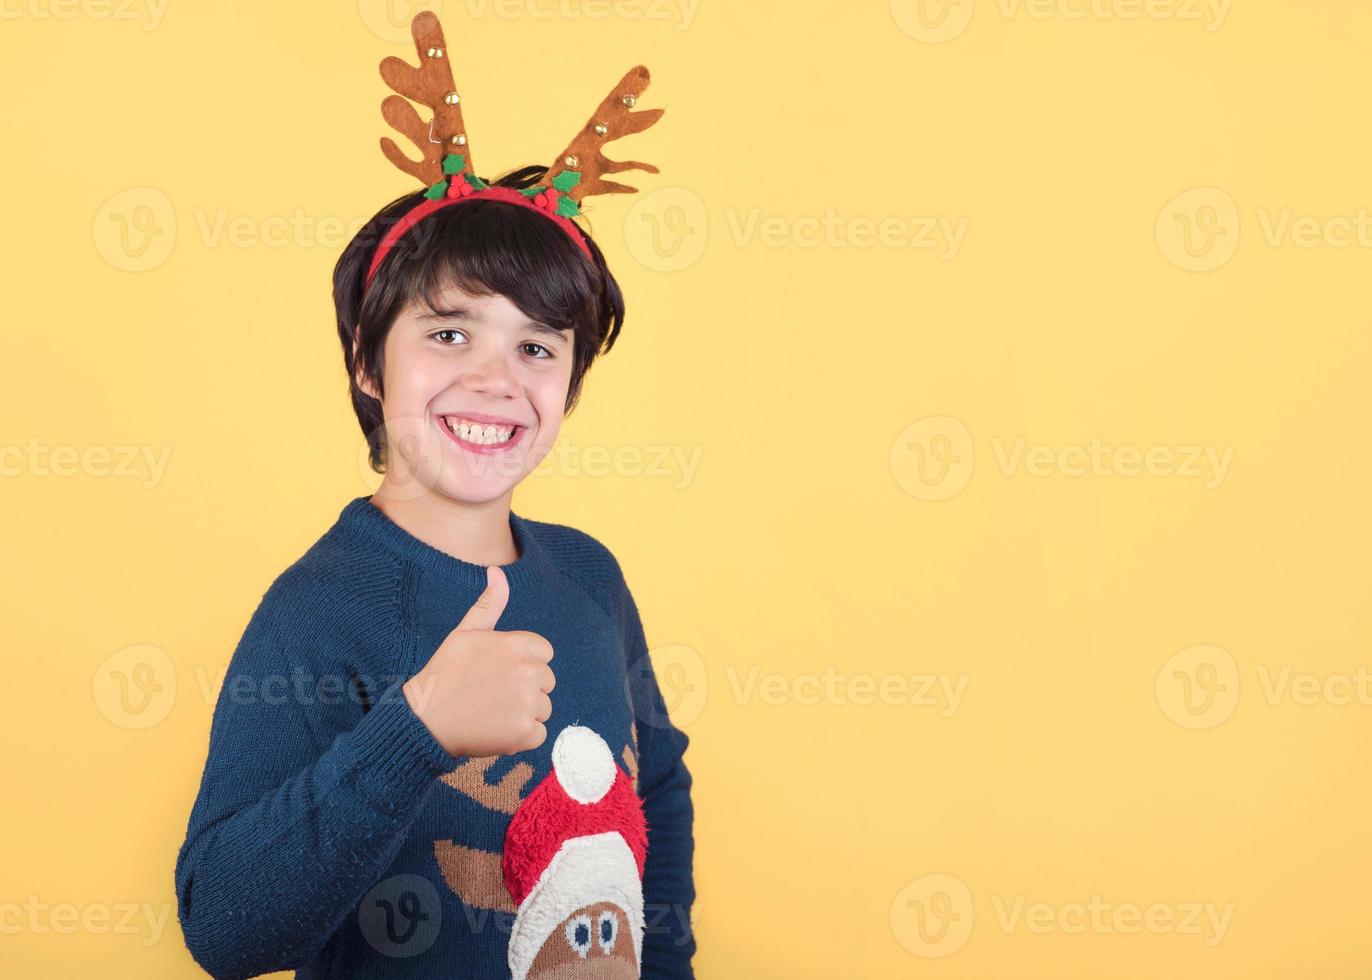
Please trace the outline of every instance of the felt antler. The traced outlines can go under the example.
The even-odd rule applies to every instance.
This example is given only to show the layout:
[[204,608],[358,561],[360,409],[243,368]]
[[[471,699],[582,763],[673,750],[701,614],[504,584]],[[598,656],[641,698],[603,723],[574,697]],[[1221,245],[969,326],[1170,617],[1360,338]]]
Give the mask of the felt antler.
[[445,883],[468,907],[508,912],[513,912],[517,909],[503,881],[502,853],[477,850],[454,842],[450,838],[434,841],[434,855]]
[[[387,123],[414,142],[423,156],[419,162],[409,159],[390,137],[382,137],[380,143],[383,154],[399,169],[428,185],[444,181],[446,173],[472,173],[470,153],[465,151],[467,139],[445,39],[437,17],[426,10],[412,19],[411,30],[420,61],[418,69],[398,57],[387,57],[380,63],[380,72],[387,85],[399,94],[389,96],[382,102],[382,114]],[[433,111],[433,120],[425,124],[407,98],[428,107]],[[444,157],[452,152],[461,164],[453,169],[444,168]]]
[[476,757],[472,758],[440,777],[443,782],[491,810],[509,815],[513,814],[520,803],[522,790],[534,773],[529,763],[522,762],[516,765],[494,786],[484,779],[487,771],[499,756]]
[[[598,107],[595,114],[535,184],[517,189],[502,185],[490,185],[475,174],[443,32],[435,14],[426,10],[412,18],[411,31],[419,56],[418,68],[397,57],[386,57],[379,66],[383,79],[397,94],[384,98],[381,111],[386,121],[420,148],[421,160],[409,159],[389,136],[380,138],[381,151],[397,168],[426,184],[425,197],[393,223],[375,248],[364,279],[364,289],[371,283],[387,254],[414,225],[443,206],[470,200],[495,200],[535,209],[555,221],[589,260],[595,261],[584,234],[570,219],[580,216],[580,200],[594,194],[635,192],[634,187],[603,179],[603,175],[633,169],[657,173],[658,167],[642,162],[609,160],[600,150],[603,143],[647,129],[663,115],[663,108],[631,112],[650,79],[645,66],[632,68]],[[430,107],[434,117],[426,124],[409,100]]]
[[[501,854],[467,847],[447,838],[434,841],[435,859],[448,886],[470,907],[514,912],[515,906],[504,884]],[[522,790],[533,774],[532,766],[522,762],[513,767],[498,783],[491,785],[484,777],[498,756],[472,758],[440,777],[443,782],[490,810],[511,816],[519,806]]]
[[640,65],[630,70],[600,104],[595,113],[548,170],[545,180],[575,202],[594,194],[635,192],[637,188],[602,179],[602,175],[632,169],[658,173],[658,167],[642,162],[609,160],[601,151],[602,144],[618,138],[640,132],[654,124],[666,110],[660,108],[635,112],[631,111],[650,80],[649,69]]

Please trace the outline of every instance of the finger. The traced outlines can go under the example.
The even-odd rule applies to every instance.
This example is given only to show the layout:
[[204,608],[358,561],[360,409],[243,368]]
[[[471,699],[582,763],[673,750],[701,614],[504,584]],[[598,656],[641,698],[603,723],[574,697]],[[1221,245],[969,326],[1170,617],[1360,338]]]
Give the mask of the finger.
[[553,659],[554,651],[551,643],[544,637],[536,633],[526,631],[524,648],[529,656],[545,664]]
[[497,565],[487,566],[487,585],[463,618],[454,631],[493,630],[505,608],[509,597],[509,583],[501,567]]
[[537,676],[540,690],[546,694],[553,691],[556,683],[554,673],[551,668],[546,665],[546,663],[539,664]]
[[535,749],[539,747],[546,741],[547,733],[546,727],[540,722],[534,722],[532,725],[532,732],[526,749]]
[[551,717],[552,711],[552,706],[550,698],[545,694],[540,694],[534,717],[540,723],[544,723]]

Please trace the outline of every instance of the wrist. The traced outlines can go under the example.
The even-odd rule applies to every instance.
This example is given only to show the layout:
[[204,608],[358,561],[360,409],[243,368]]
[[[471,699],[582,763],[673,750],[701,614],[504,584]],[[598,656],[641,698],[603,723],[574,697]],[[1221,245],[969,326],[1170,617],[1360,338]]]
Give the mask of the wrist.
[[402,684],[402,692],[412,712],[433,732],[433,727],[429,722],[426,716],[429,699],[428,695],[430,686],[421,671]]
[[458,743],[459,733],[455,731],[451,719],[445,719],[443,712],[435,710],[434,697],[437,681],[422,670],[401,685],[401,690],[413,713],[450,755],[456,756],[464,754]]

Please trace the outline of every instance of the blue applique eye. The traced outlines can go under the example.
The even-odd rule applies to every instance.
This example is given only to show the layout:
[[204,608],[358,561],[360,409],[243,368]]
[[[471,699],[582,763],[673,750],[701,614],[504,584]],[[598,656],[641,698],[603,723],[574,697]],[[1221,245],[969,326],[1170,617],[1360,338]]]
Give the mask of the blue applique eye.
[[599,918],[599,943],[604,953],[608,955],[612,952],[618,929],[618,919],[612,911],[603,910]]
[[568,919],[565,928],[565,932],[569,945],[583,958],[587,957],[592,945],[592,923],[589,915],[582,913]]

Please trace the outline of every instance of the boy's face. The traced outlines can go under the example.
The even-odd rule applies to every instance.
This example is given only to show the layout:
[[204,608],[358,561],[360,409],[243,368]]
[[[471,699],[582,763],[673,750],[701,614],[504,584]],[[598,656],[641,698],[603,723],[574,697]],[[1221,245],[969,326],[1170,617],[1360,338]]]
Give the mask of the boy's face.
[[388,443],[388,489],[414,498],[428,492],[469,503],[484,503],[507,495],[550,452],[561,425],[573,364],[572,330],[560,331],[531,321],[504,295],[474,296],[452,285],[435,302],[436,314],[420,301],[408,305],[396,319],[385,341],[382,404]]

